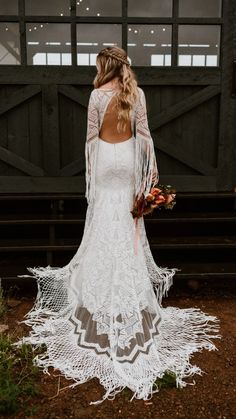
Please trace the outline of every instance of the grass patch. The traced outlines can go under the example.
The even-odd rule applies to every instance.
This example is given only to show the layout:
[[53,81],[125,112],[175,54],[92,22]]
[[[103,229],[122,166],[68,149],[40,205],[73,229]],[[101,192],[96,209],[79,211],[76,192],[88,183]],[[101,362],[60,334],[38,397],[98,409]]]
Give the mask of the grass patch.
[[24,344],[20,347],[12,346],[13,338],[9,335],[0,334],[0,414],[7,415],[15,413],[21,405],[22,400],[25,405],[33,397],[39,395],[39,389],[36,383],[39,373],[39,368],[33,364],[33,359],[37,352],[28,344]]
[[[21,329],[19,326],[16,331],[12,332],[11,334],[6,332],[0,333],[0,416],[6,415],[7,416],[14,414],[19,410],[23,410],[25,414],[33,416],[37,411],[37,406],[34,405],[34,397],[40,394],[39,386],[36,382],[40,383],[40,370],[33,362],[33,358],[38,354],[44,352],[45,348],[45,344],[38,348],[35,348],[31,345],[25,343],[18,347],[12,344],[21,338]],[[0,281],[0,320],[4,321],[5,315],[7,311],[8,301],[16,292],[16,288],[11,288],[5,293],[1,286],[1,279]]]
[[162,378],[157,378],[153,387],[154,390],[156,386],[160,389],[163,388],[169,388],[176,387],[176,374],[171,372],[165,372],[165,373]]

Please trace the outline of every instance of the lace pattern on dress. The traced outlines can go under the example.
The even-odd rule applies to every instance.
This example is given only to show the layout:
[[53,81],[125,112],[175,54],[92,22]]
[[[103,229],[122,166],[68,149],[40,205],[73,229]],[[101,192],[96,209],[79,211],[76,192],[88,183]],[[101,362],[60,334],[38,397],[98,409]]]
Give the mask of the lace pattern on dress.
[[[93,403],[99,403],[107,398],[111,399],[126,386],[133,391],[133,397],[146,400],[160,389],[153,389],[156,379],[163,376],[166,371],[176,373],[176,387],[186,387],[185,378],[203,372],[190,362],[192,354],[203,349],[217,350],[211,339],[220,337],[219,333],[218,319],[195,308],[182,309],[175,307],[162,308],[162,297],[167,294],[177,268],[160,267],[154,261],[147,238],[143,218],[139,218],[140,237],[137,254],[134,253],[133,243],[135,231],[131,210],[134,196],[140,189],[146,193],[148,188],[157,177],[157,172],[154,149],[147,125],[144,98],[142,94],[133,115],[133,121],[136,120],[136,137],[119,144],[109,144],[98,140],[98,130],[104,114],[100,109],[105,109],[112,95],[95,91],[91,94],[88,114],[88,132],[86,144],[86,173],[88,205],[86,215],[83,237],[76,253],[65,267],[41,267],[27,268],[32,275],[19,275],[19,277],[31,276],[37,279],[38,291],[34,305],[23,322],[32,327],[30,334],[19,341],[17,345],[27,342],[36,345],[46,344],[46,352],[35,357],[34,362],[47,372],[50,366],[60,370],[65,377],[75,380],[71,387],[82,383],[96,376],[105,389],[105,393],[102,399]],[[136,160],[140,154],[141,164]],[[139,172],[141,182],[136,179]]]

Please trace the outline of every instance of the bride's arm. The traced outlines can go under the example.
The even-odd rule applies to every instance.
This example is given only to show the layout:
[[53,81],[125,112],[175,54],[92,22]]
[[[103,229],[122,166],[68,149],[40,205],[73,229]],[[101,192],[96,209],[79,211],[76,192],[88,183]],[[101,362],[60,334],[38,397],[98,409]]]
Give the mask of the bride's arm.
[[98,104],[96,98],[96,92],[97,91],[93,90],[90,95],[88,106],[87,119],[87,129],[85,147],[85,151],[86,173],[86,195],[87,201],[89,204],[91,194],[93,194],[93,191],[91,191],[92,184],[92,171],[94,163],[95,152],[96,144],[96,139],[99,135],[99,119]]
[[86,142],[89,142],[95,138],[98,137],[99,133],[99,122],[98,117],[99,117],[97,105],[96,94],[95,90],[93,90],[90,95],[88,106],[87,119],[87,127]]
[[159,173],[157,165],[156,157],[155,152],[153,140],[150,131],[148,123],[147,115],[146,100],[144,92],[140,87],[139,90],[139,99],[136,108],[136,113],[135,117],[136,121],[136,135],[138,140],[143,140],[144,148],[149,160],[149,167],[151,167],[151,172],[152,186],[158,183],[159,179]]

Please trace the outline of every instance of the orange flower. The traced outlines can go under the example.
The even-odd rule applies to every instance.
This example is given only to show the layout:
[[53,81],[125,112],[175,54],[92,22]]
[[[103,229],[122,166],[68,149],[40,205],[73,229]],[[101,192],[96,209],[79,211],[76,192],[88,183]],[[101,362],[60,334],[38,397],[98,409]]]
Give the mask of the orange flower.
[[166,201],[165,197],[163,195],[159,194],[157,198],[156,198],[154,202],[157,204],[157,205],[162,203]]
[[174,207],[175,203],[176,190],[169,185],[161,185],[158,187],[153,187],[145,198],[143,194],[139,199],[135,199],[133,210],[131,212],[134,218],[136,217],[138,218],[150,213],[152,213],[155,208],[164,206],[163,207],[167,209],[171,209]]
[[152,187],[151,192],[153,195],[158,195],[162,190],[158,188],[153,188]]
[[155,199],[154,195],[153,195],[150,193],[149,193],[146,198],[146,201],[149,202],[153,201]]

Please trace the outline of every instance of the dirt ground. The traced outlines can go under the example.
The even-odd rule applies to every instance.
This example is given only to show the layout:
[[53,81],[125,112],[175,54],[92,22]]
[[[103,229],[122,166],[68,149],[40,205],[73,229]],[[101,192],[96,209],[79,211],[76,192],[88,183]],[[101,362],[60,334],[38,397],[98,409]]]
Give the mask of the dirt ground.
[[[73,389],[63,389],[57,396],[58,386],[62,388],[73,382],[59,376],[59,372],[51,370],[51,375],[40,373],[41,380],[39,384],[41,393],[27,402],[34,414],[27,416],[23,408],[11,418],[64,419],[71,418],[94,419],[103,418],[114,419],[145,418],[164,419],[180,418],[193,419],[236,419],[236,300],[231,296],[207,296],[201,297],[197,296],[185,297],[168,297],[163,300],[163,306],[177,306],[183,308],[198,307],[209,314],[218,316],[220,320],[222,339],[214,340],[219,351],[210,351],[204,350],[195,354],[191,361],[204,370],[203,376],[194,375],[195,385],[187,385],[184,389],[170,388],[165,388],[154,394],[152,399],[148,401],[138,400],[129,401],[131,394],[128,390],[118,394],[114,401],[106,401],[98,405],[89,405],[90,400],[96,400],[105,392],[96,378]],[[25,313],[31,308],[33,300],[28,298],[20,300],[16,306],[9,309],[4,320],[9,326],[11,332],[18,329],[17,321],[22,320]],[[28,327],[24,325],[24,330],[27,335]]]

